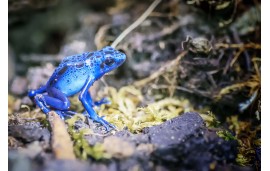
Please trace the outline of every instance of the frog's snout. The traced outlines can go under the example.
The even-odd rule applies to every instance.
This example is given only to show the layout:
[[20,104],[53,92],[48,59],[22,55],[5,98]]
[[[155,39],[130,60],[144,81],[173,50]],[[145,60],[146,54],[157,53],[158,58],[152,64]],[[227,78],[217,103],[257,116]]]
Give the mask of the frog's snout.
[[121,66],[122,62],[123,64],[126,59],[126,55],[124,53],[120,52],[119,52],[116,58],[116,61],[119,66],[120,64]]

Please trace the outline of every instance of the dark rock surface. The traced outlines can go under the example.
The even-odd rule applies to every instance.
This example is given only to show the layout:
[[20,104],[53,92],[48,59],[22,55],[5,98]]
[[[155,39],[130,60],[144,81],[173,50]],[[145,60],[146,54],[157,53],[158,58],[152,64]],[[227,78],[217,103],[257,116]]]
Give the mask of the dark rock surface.
[[[55,161],[51,161],[45,164],[44,169],[43,167],[42,171],[88,171],[95,170],[93,169],[89,169],[93,167],[94,166],[90,167],[89,163],[76,160],[53,160]],[[99,166],[98,168],[97,166],[95,169],[100,170]]]
[[152,153],[151,157],[156,163],[161,164],[165,166],[170,169],[180,169],[209,170],[209,165],[214,162],[225,163],[234,163],[237,153],[237,141],[226,141],[216,135],[215,131],[208,130],[204,125],[203,121],[199,114],[190,112],[192,113],[186,113],[180,116],[166,122],[160,125],[151,127],[145,131],[149,138],[149,143],[153,143],[157,149]]
[[43,141],[49,143],[50,139],[50,133],[48,129],[47,128],[43,128],[39,122],[28,122],[22,125],[9,125],[8,128],[8,132],[9,136],[11,136],[20,139],[24,142],[29,143],[35,141]]
[[237,143],[234,141],[226,141],[218,137],[215,132],[211,132],[205,129],[201,129],[180,143],[174,144],[165,148],[159,148],[153,152],[152,156],[153,160],[172,169],[180,169],[205,170],[209,170],[210,164],[216,162],[220,164],[229,163],[234,163],[237,153]]
[[196,113],[190,113],[186,113],[179,117],[177,117],[157,126],[151,127],[150,128],[145,130],[145,132],[149,137],[150,143],[154,144],[160,148],[167,148],[170,146],[184,142],[185,138],[196,133],[197,130],[205,126],[202,118]]
[[10,171],[32,171],[31,161],[30,158],[29,158],[24,155],[13,150],[9,150],[8,159],[8,166]]

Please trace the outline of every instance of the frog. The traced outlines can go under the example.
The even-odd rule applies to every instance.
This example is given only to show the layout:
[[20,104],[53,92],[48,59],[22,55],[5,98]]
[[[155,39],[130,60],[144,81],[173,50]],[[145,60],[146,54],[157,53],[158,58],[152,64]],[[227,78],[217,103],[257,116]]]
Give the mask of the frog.
[[195,54],[201,54],[208,55],[212,50],[213,49],[211,43],[206,38],[202,37],[198,37],[194,38],[194,39],[189,36],[187,36],[186,40],[182,42],[182,49],[184,50],[188,49],[187,50]]
[[52,109],[59,115],[61,119],[65,119],[66,117],[71,115],[76,114],[76,112],[69,110],[70,104],[69,97],[78,94],[78,97],[83,106],[85,110],[83,113],[85,115],[90,119],[103,125],[107,131],[117,128],[115,126],[107,121],[103,117],[99,117],[94,108],[95,106],[99,106],[103,104],[108,104],[111,102],[106,98],[104,98],[99,101],[94,102],[88,89],[93,85],[95,81],[99,80],[103,75],[107,74],[111,71],[116,69],[124,63],[126,59],[126,54],[110,46],[107,46],[99,50],[91,52],[86,52],[74,55],[68,56],[62,59],[60,63],[48,80],[46,84],[37,89],[28,89],[28,95],[34,102],[42,111],[43,113],[48,114]]

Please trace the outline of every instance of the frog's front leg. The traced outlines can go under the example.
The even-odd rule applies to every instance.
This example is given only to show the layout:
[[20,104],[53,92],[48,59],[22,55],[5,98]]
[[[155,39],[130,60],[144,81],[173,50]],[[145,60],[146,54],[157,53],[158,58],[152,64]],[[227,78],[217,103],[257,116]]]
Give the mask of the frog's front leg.
[[41,86],[41,87],[35,90],[32,90],[32,89],[28,91],[28,96],[31,98],[35,97],[37,94],[41,94],[45,92],[46,90],[46,86]]
[[89,92],[87,92],[86,99],[90,104],[91,102],[92,107],[96,106],[100,107],[102,104],[110,104],[111,103],[109,99],[107,98],[106,97],[101,99],[102,100],[96,101],[92,101],[92,100],[91,96]]
[[95,121],[101,123],[106,129],[107,131],[111,130],[108,128],[111,127],[115,129],[115,126],[111,124],[105,120],[101,117],[99,117],[92,107],[92,99],[88,90],[93,83],[94,82],[90,79],[89,78],[82,90],[79,96],[79,99],[87,112],[88,113],[90,118]]

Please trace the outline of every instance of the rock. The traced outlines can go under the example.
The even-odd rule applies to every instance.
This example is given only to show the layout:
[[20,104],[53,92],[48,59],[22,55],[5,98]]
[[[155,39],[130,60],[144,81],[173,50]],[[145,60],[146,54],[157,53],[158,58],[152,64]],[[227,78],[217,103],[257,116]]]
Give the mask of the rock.
[[[115,154],[121,153],[122,155],[131,147],[125,147],[122,142],[129,142],[128,144],[136,145],[136,148],[133,153],[129,153],[126,158],[117,158],[121,160],[115,160],[119,170],[173,170],[208,170],[215,163],[215,167],[223,166],[223,164],[234,163],[237,153],[237,141],[227,141],[217,136],[216,132],[206,128],[203,120],[198,113],[189,112],[165,122],[162,124],[148,128],[145,128],[141,134],[133,134],[126,130],[119,131],[115,135],[105,138],[106,143],[103,144],[105,148],[110,149]],[[117,153],[113,150],[117,149]]]
[[16,76],[13,81],[10,89],[11,93],[15,95],[22,95],[27,92],[27,86],[28,82],[26,78],[18,76]]
[[104,139],[103,147],[104,146],[106,152],[112,155],[113,157],[118,158],[125,158],[129,157],[133,155],[135,150],[135,146],[131,143],[123,140],[117,137],[113,136],[109,136]]
[[55,67],[50,63],[48,63],[44,66],[40,67],[33,67],[29,68],[28,72],[27,73],[27,79],[29,83],[28,86],[29,89],[36,89],[40,87],[41,85],[45,85],[46,84],[48,80],[51,76],[54,71]]
[[254,171],[255,169],[248,166],[240,166],[232,164],[229,165],[219,166],[218,166],[214,169],[217,171]]
[[149,143],[149,139],[148,135],[144,134],[133,134],[127,130],[121,130],[123,131],[116,132],[115,136],[116,136],[126,141],[129,141],[135,143],[137,145],[141,144],[142,143]]
[[167,148],[163,148],[155,150],[152,155],[154,161],[163,163],[168,168],[173,169],[177,168],[178,169],[205,170],[209,170],[210,164],[216,162],[220,164],[227,163],[231,163],[235,162],[235,160],[237,153],[237,146],[235,141],[226,141],[220,138],[213,132],[209,132],[206,130],[201,131],[201,133],[197,133],[191,136],[181,143],[172,145]]
[[43,151],[42,147],[38,141],[35,141],[27,145],[27,148],[22,148],[18,149],[19,152],[31,158],[34,158],[35,157]]
[[21,154],[14,150],[9,150],[8,153],[8,166],[10,171],[31,171],[33,170],[31,165],[31,161],[30,158],[26,157],[25,155]]
[[191,135],[195,134],[197,130],[203,127],[204,127],[204,122],[202,118],[201,118],[199,114],[190,112],[192,113],[186,113],[180,116],[163,123],[163,124],[156,126],[154,126],[144,130],[145,133],[149,136],[150,142],[156,145],[160,148],[168,148],[169,146],[182,143],[185,139]]
[[[88,171],[93,169],[91,169],[92,167],[86,162],[84,162],[76,160],[53,160],[45,164],[44,169],[43,167],[42,171],[76,171],[74,170],[83,171]],[[102,166],[98,167],[96,167],[97,170],[101,170]]]
[[140,154],[146,156],[148,156],[155,150],[155,146],[153,144],[147,143],[149,144],[139,144],[136,149],[136,152]]
[[44,141],[45,143],[49,143],[50,139],[50,133],[48,129],[41,126],[39,122],[28,122],[23,125],[10,125],[8,126],[8,130],[9,136],[13,136],[13,137],[21,139],[24,142],[29,143],[35,141]]
[[202,118],[196,113],[186,113],[182,115],[166,122],[160,125],[149,128],[146,132],[150,138],[150,142],[155,144],[157,149],[152,153],[151,158],[156,163],[160,163],[164,166],[170,170],[178,169],[199,170],[209,170],[210,164],[216,161],[218,164],[231,163],[235,162],[236,157],[237,153],[237,141],[234,140],[230,141],[226,141],[222,138],[218,137],[215,131],[208,130],[204,125]]
[[11,136],[8,136],[8,149],[17,149],[18,147],[22,147],[23,145],[24,144],[15,138]]
[[150,159],[146,157],[142,159],[142,158],[135,157],[131,157],[120,161],[118,161],[118,166],[117,171],[134,171],[147,170],[145,171],[149,170],[153,170],[153,165],[151,161],[148,160]]
[[102,143],[103,141],[104,136],[103,138],[103,136],[95,135],[86,135],[85,137],[89,144],[90,145],[95,145],[97,143]]

